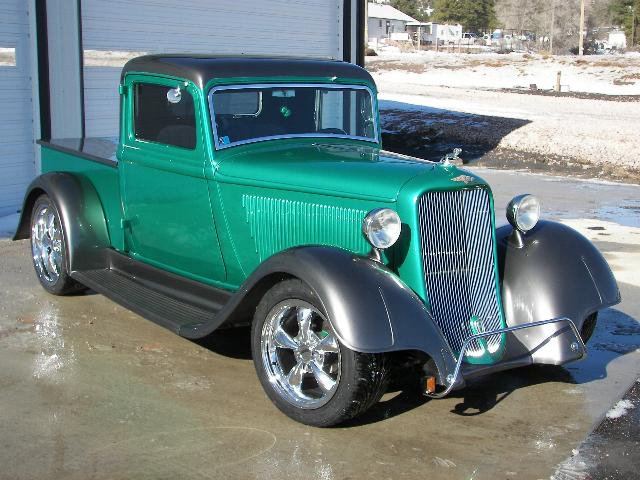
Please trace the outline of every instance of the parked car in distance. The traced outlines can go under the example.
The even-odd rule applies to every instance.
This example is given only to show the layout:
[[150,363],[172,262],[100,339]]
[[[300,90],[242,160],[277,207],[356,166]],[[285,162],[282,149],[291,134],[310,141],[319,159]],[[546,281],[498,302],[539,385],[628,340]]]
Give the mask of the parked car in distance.
[[42,174],[28,187],[15,240],[29,238],[35,273],[44,290],[59,296],[92,289],[190,340],[205,337],[224,327],[250,324],[253,359],[257,375],[268,397],[287,416],[308,425],[329,426],[354,418],[377,403],[392,378],[410,376],[427,396],[438,398],[463,387],[468,380],[491,372],[533,364],[560,365],[583,357],[599,311],[620,301],[618,286],[604,258],[586,238],[562,224],[540,219],[540,204],[533,195],[517,195],[507,207],[508,225],[496,227],[492,190],[483,179],[454,165],[458,151],[435,163],[382,150],[375,82],[365,69],[343,62],[299,59],[173,55],[151,55],[133,59],[124,66],[119,86],[120,138],[42,139]]
[[477,39],[478,39],[478,35],[474,33],[468,32],[462,34],[461,44],[466,45],[473,45],[475,44]]

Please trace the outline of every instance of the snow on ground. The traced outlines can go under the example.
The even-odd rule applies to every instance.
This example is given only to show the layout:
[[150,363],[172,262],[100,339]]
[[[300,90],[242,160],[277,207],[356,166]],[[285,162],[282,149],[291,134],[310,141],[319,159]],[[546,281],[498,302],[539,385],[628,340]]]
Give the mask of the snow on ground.
[[377,57],[367,57],[367,68],[371,71],[376,72],[389,82],[405,82],[413,84],[461,88],[488,89],[509,89],[518,88],[529,89],[531,84],[535,84],[539,89],[552,89],[556,83],[557,73],[561,72],[562,92],[581,92],[614,95],[640,95],[640,55],[621,55],[593,56],[582,57],[570,56],[545,56],[534,54],[504,54],[490,53],[464,54],[435,52],[431,51],[402,53],[401,52],[383,52]]
[[634,408],[634,404],[630,400],[625,399],[621,400],[612,408],[606,413],[606,417],[610,419],[614,419],[619,418],[627,414],[630,409]]
[[0,240],[9,239],[14,235],[18,222],[19,218],[19,213],[14,214],[0,217]]
[[[640,101],[614,101],[601,98],[591,99],[524,94],[482,89],[471,86],[470,71],[457,71],[456,75],[466,78],[466,88],[437,87],[425,82],[428,76],[374,69],[373,75],[378,87],[383,129],[399,131],[420,131],[425,125],[437,123],[446,134],[451,131],[458,140],[469,139],[470,143],[477,143],[537,154],[561,156],[595,164],[614,163],[640,169],[640,134]],[[395,121],[402,112],[407,112],[403,121]],[[637,85],[640,89],[640,72]]]

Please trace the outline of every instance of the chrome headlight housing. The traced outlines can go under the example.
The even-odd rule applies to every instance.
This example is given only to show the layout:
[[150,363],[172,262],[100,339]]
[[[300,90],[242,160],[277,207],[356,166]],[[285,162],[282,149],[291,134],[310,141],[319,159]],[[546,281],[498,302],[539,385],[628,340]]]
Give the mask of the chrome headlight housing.
[[379,208],[371,211],[366,215],[363,221],[362,228],[363,233],[371,245],[377,249],[385,249],[390,247],[398,240],[401,230],[401,221],[398,215],[394,210],[387,208]]
[[529,194],[523,194],[515,197],[511,200],[507,207],[506,215],[509,222],[513,227],[522,233],[525,233],[535,227],[540,217],[540,203],[536,196]]

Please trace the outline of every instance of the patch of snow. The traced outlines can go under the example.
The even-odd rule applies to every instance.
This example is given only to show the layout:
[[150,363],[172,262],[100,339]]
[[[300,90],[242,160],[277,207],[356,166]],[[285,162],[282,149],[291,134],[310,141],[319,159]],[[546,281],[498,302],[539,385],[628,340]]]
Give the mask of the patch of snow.
[[378,96],[378,101],[380,110],[390,110],[417,111],[428,114],[437,115],[443,115],[459,117],[469,117],[470,115],[460,112],[444,109],[446,108],[436,108],[431,105],[430,99],[419,96],[398,94],[391,94],[380,92]]
[[615,406],[606,413],[606,418],[613,419],[619,418],[627,414],[629,410],[634,409],[634,404],[630,400],[624,399],[618,402]]
[[558,466],[554,474],[551,475],[550,480],[587,480],[589,477],[588,473],[591,465],[591,461],[589,464],[583,460],[581,455],[576,455],[570,457],[559,465]]
[[15,213],[7,216],[0,217],[0,239],[7,239],[12,238],[16,230],[19,219],[19,214]]
[[594,56],[580,58],[573,56],[558,56],[550,57],[530,54],[524,55],[515,53],[506,55],[493,53],[465,54],[438,52],[411,52],[403,53],[389,49],[379,52],[379,57],[369,60],[368,65],[378,72],[383,73],[391,80],[403,80],[408,83],[426,85],[476,89],[529,88],[529,84],[535,84],[537,88],[550,90],[555,87],[557,74],[561,72],[562,91],[616,95],[627,95],[640,94],[640,63],[637,56]]

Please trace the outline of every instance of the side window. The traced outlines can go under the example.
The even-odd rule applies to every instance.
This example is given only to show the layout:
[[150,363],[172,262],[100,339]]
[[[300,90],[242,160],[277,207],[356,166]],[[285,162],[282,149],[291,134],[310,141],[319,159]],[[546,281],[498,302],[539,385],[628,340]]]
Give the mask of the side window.
[[134,106],[134,130],[135,138],[194,150],[196,146],[196,129],[194,101],[192,95],[183,89],[177,97],[175,91],[170,87],[158,85],[138,83],[135,87]]

